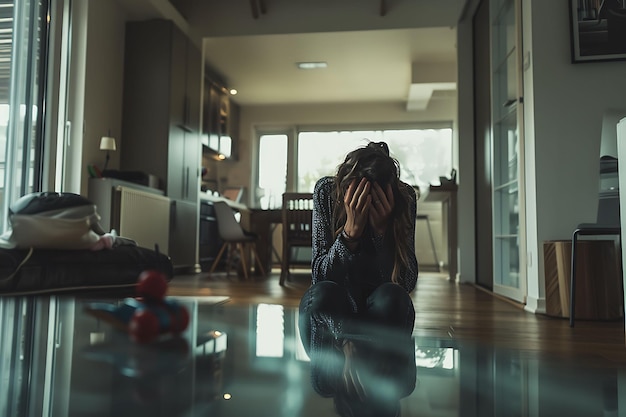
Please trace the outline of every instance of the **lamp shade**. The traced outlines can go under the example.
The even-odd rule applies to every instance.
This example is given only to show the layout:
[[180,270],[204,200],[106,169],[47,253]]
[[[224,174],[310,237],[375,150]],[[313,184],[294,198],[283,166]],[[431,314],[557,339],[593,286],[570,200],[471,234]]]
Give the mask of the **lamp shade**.
[[115,138],[107,136],[105,136],[101,138],[100,145],[100,150],[115,151],[116,149],[116,145]]

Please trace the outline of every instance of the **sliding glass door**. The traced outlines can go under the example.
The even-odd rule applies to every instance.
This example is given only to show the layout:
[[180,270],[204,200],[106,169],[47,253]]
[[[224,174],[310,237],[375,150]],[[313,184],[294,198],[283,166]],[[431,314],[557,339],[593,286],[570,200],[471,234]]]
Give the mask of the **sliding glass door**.
[[0,0],[0,233],[8,228],[6,221],[9,206],[19,197],[41,187],[41,176],[43,113],[44,108],[43,101],[44,92],[48,27],[48,5],[46,1]]

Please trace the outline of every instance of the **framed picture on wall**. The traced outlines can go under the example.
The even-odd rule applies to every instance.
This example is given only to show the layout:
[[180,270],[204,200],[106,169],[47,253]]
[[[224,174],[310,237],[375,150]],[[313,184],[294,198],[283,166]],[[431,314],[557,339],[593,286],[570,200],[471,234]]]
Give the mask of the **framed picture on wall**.
[[626,60],[626,0],[568,0],[570,9],[571,43],[572,62],[576,63],[585,62],[621,60]]

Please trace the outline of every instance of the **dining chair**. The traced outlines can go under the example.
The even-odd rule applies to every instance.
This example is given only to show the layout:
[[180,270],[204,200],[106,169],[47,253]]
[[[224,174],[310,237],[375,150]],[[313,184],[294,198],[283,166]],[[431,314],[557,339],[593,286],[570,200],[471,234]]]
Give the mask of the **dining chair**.
[[302,247],[312,247],[312,223],[313,201],[312,193],[298,193],[288,192],[283,194],[282,199],[282,234],[283,238],[282,247],[281,272],[279,283],[282,287],[289,276],[289,269],[294,264],[292,256],[292,249]]
[[577,226],[572,235],[572,243],[570,279],[570,312],[569,310],[570,327],[574,327],[575,319],[576,285],[578,246],[578,241],[580,236],[616,236],[621,247],[621,227],[620,216],[619,185],[607,187],[603,185],[607,178],[609,179],[609,184],[614,185],[610,180],[614,177],[616,182],[618,169],[617,160],[613,158],[601,158],[600,169],[600,189],[598,199],[597,219],[595,223],[582,223]]
[[257,235],[243,229],[235,217],[234,212],[226,202],[214,202],[215,215],[217,220],[218,232],[223,244],[209,271],[209,276],[213,273],[227,248],[227,276],[229,275],[233,257],[237,254],[241,266],[243,270],[244,277],[247,281],[249,271],[246,259],[247,253],[245,249],[250,248],[260,272],[264,276],[265,272],[257,252],[256,247]]

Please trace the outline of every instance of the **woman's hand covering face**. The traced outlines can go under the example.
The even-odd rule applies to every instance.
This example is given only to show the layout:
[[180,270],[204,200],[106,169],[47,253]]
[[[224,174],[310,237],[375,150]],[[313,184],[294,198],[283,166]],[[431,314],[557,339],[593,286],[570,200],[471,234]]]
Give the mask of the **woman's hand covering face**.
[[359,181],[353,180],[349,185],[344,198],[344,203],[346,214],[346,223],[344,227],[345,232],[352,238],[357,239],[361,237],[367,225],[370,211],[372,198],[371,193],[371,183],[364,178]]
[[376,235],[381,235],[385,233],[387,228],[388,223],[395,204],[392,190],[390,184],[387,184],[384,190],[378,183],[373,183],[370,194],[372,202],[369,212],[369,223]]

